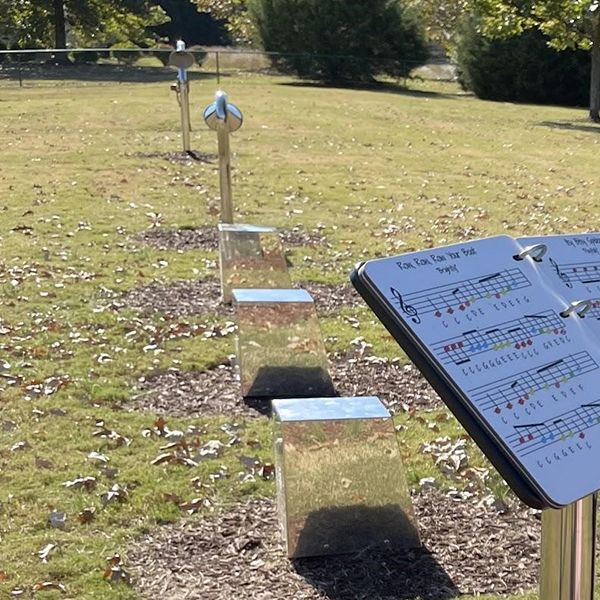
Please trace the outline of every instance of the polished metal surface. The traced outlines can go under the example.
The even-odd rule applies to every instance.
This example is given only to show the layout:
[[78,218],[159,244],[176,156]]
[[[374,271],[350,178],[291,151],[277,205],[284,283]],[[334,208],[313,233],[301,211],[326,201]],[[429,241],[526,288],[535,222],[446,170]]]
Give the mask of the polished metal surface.
[[179,87],[179,100],[181,113],[182,141],[184,152],[189,152],[191,148],[190,132],[191,132],[190,108],[189,101],[189,82],[185,74],[185,70],[181,69],[178,83]]
[[222,300],[226,303],[231,303],[231,289],[236,288],[289,288],[291,284],[286,261],[284,256],[279,234],[275,228],[249,225],[222,223],[218,225],[219,233],[219,250]]
[[389,412],[377,397],[370,396],[368,397],[335,397],[296,399],[278,399],[272,401],[273,411],[281,422],[293,421],[295,422],[308,421],[333,420],[375,418],[389,418]]
[[289,289],[278,288],[273,289],[234,289],[233,294],[235,301],[239,303],[261,304],[290,303],[306,303],[311,305],[310,311],[314,302],[309,293],[303,289],[287,288]]
[[194,65],[195,59],[193,54],[184,50],[182,51],[174,51],[170,53],[169,58],[168,64],[172,67],[178,69],[189,69]]
[[215,101],[205,108],[204,115],[204,119],[208,127],[212,130],[216,131],[221,128],[231,133],[237,131],[243,125],[243,116],[239,108],[234,104],[227,102],[227,97],[226,93],[222,91],[218,91],[215,96]]
[[169,54],[169,65],[178,70],[176,83],[171,85],[171,89],[176,92],[178,103],[180,107],[180,116],[182,132],[182,144],[184,152],[190,152],[191,148],[191,141],[190,139],[191,125],[189,99],[189,82],[187,76],[187,70],[194,64],[195,60],[193,54],[185,50],[185,42],[182,40],[177,40],[177,49]]
[[[319,414],[317,406],[323,399],[317,398],[274,401],[274,440],[276,467],[278,512],[289,557],[329,555],[356,552],[366,548],[412,548],[421,546],[392,419],[377,398],[328,398],[327,419],[311,420],[306,418],[307,409]],[[352,419],[348,415],[348,403],[355,408]],[[365,406],[365,413],[360,415],[359,406]],[[298,421],[290,417],[295,414],[300,415]],[[381,406],[375,410],[374,402]]]
[[229,134],[237,130],[242,126],[243,118],[241,111],[234,105],[227,102],[227,95],[222,91],[217,91],[215,101],[205,109],[204,114],[205,121],[209,128],[217,131],[219,163],[219,177],[221,201],[221,222],[228,223],[233,223],[232,184],[231,177],[231,161],[229,139]]
[[243,397],[268,397],[286,398],[320,396],[331,396],[335,393],[328,369],[328,362],[313,301],[306,301],[307,292],[300,290],[233,289],[232,294],[238,328],[238,339],[237,358],[239,367],[242,393]]
[[540,600],[593,600],[594,594],[597,502],[596,495],[590,495],[560,510],[546,509],[542,514],[542,540],[540,582]]

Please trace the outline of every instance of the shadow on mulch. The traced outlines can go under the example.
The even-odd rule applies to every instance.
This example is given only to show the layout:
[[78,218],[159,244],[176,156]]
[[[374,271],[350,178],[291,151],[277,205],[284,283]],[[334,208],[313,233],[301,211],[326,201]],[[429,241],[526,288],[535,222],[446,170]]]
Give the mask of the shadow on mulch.
[[348,555],[288,560],[283,549],[274,503],[267,499],[252,499],[196,521],[185,521],[160,528],[134,545],[128,554],[135,585],[144,598],[160,598],[198,600],[280,600],[287,597],[296,600],[406,600],[410,599],[443,600],[462,594],[517,594],[536,586],[539,557],[540,523],[535,513],[518,503],[496,505],[471,495],[429,489],[414,496],[413,502],[424,548],[412,550],[367,550]]
[[212,164],[217,160],[218,155],[211,153],[204,153],[192,150],[188,151],[170,152],[137,152],[131,155],[140,158],[160,158],[168,161],[172,163],[181,163],[185,164],[197,162]]
[[[260,398],[242,398],[239,381],[235,368],[226,361],[212,370],[184,372],[169,371],[147,376],[137,383],[138,392],[127,404],[127,409],[141,410],[163,415],[196,417],[210,415],[233,415],[253,418],[272,415],[270,399]],[[443,404],[435,392],[413,365],[401,365],[398,361],[379,358],[361,358],[333,357],[330,361],[330,371],[337,396],[362,396],[377,395],[392,414],[416,408],[423,410],[443,408]]]

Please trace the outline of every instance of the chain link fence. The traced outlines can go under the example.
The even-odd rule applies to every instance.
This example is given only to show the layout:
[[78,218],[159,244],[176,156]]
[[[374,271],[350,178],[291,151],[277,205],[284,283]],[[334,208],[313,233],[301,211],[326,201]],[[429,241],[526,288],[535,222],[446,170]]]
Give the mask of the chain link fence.
[[[92,49],[0,51],[0,87],[73,86],[112,84],[132,84],[166,82],[174,79],[174,70],[166,65],[173,48],[127,49],[100,49]],[[407,77],[420,77],[425,79],[454,80],[454,65],[439,57],[424,66],[410,61],[398,61],[391,59],[369,59],[345,55],[329,56],[270,53],[245,49],[195,47],[190,49],[197,61],[188,72],[189,79],[212,79],[218,84],[226,77],[245,74],[281,75],[289,64],[302,68],[305,64],[310,71],[310,64],[317,59],[333,72],[352,73],[363,71],[374,73],[397,73],[391,78],[401,85]],[[347,76],[339,79],[348,85],[365,83],[364,79],[359,80]]]

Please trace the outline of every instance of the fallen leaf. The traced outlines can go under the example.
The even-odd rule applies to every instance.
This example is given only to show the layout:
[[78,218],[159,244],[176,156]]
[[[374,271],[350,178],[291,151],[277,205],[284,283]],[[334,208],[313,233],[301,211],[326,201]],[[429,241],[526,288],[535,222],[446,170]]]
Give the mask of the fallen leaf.
[[82,488],[89,492],[95,490],[97,485],[97,481],[95,477],[89,476],[87,477],[80,477],[70,481],[63,482],[62,485],[66,488],[80,489]]
[[94,451],[93,451],[88,454],[87,459],[87,460],[91,461],[98,462],[105,464],[109,462],[109,457],[101,453]]
[[129,499],[129,494],[126,487],[122,487],[118,484],[114,484],[111,489],[101,495],[101,500],[103,505],[106,506],[116,501],[121,502],[125,502]]
[[66,525],[66,514],[59,511],[53,510],[50,514],[48,518],[48,522],[49,526],[53,528],[64,529]]
[[41,559],[43,563],[47,563],[50,553],[56,549],[58,545],[51,543],[49,543],[41,549],[38,553],[39,558]]
[[95,516],[96,508],[94,507],[87,507],[78,513],[77,518],[80,524],[86,524],[91,523]]
[[57,590],[63,592],[61,593],[66,593],[66,587],[62,584],[55,582],[51,582],[45,581],[47,582],[39,582],[35,584],[32,589],[34,593],[40,591]]
[[10,449],[11,452],[20,451],[31,448],[30,444],[26,441],[21,441],[12,445]]

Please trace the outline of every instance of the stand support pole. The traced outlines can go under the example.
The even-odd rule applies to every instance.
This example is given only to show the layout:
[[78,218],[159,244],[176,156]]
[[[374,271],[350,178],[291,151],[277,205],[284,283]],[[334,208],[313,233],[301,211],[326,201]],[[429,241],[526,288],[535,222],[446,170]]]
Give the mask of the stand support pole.
[[231,172],[231,161],[229,139],[229,132],[224,123],[219,123],[217,130],[218,143],[219,165],[219,175],[221,202],[221,222],[226,223],[233,223],[232,185]]
[[189,84],[185,69],[179,69],[178,79],[180,99],[181,120],[183,148],[184,152],[190,152],[191,148],[190,138],[191,124],[189,98]]
[[540,600],[593,600],[594,594],[597,498],[594,493],[560,510],[549,509],[542,512],[542,540],[540,586]]

